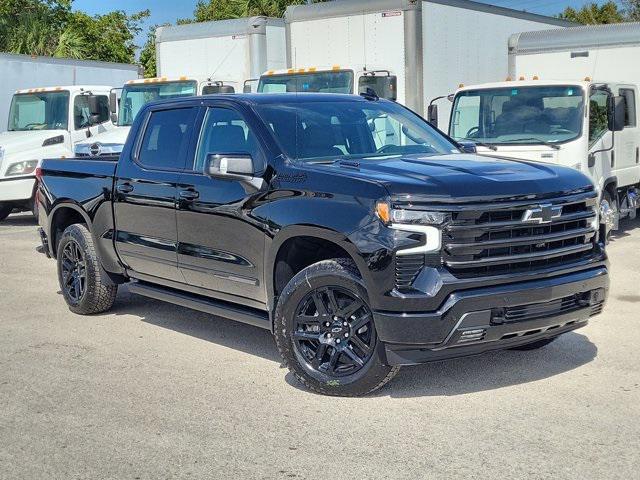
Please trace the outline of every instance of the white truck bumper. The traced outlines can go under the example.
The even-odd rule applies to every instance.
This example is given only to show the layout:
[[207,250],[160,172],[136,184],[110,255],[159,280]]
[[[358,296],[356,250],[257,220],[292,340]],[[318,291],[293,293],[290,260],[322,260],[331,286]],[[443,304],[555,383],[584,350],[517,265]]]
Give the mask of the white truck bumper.
[[0,179],[0,202],[23,201],[31,200],[34,189],[35,181],[35,177],[20,177],[15,179],[9,178]]

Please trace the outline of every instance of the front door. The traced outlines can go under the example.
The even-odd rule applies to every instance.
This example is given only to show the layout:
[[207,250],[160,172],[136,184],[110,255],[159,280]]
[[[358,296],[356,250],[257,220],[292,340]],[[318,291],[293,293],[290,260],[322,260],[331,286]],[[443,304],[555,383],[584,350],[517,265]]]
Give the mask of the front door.
[[177,266],[177,243],[176,212],[177,184],[180,173],[184,168],[198,110],[197,107],[175,108],[153,110],[148,115],[141,142],[132,153],[134,158],[120,163],[115,183],[114,204],[116,227],[115,238],[118,254],[132,272],[167,280],[184,282]]
[[254,203],[260,195],[260,187],[241,180],[214,178],[206,174],[206,159],[208,154],[251,154],[257,176],[264,170],[264,155],[256,137],[241,114],[232,108],[212,107],[206,112],[191,172],[184,172],[179,178],[177,219],[178,231],[178,257],[179,265],[187,283],[194,287],[217,293],[220,298],[231,300],[240,300],[249,305],[260,308],[266,303],[263,284],[264,220],[255,216]]

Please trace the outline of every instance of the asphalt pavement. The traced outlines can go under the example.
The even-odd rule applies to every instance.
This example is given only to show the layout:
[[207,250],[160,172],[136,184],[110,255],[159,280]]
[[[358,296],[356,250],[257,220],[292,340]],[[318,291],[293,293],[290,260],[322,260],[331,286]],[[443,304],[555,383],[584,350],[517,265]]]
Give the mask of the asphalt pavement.
[[91,317],[76,316],[68,310],[59,291],[55,262],[34,251],[39,243],[34,220],[29,215],[13,215],[0,224],[0,479],[167,479],[183,478],[437,479],[627,479],[640,477],[640,220],[626,222],[608,247],[611,261],[611,295],[603,314],[591,320],[589,326],[568,334],[541,350],[530,352],[506,351],[406,368],[386,387],[370,397],[350,399],[325,397],[305,391],[282,366],[273,340],[267,331],[133,295],[121,288],[113,312]]

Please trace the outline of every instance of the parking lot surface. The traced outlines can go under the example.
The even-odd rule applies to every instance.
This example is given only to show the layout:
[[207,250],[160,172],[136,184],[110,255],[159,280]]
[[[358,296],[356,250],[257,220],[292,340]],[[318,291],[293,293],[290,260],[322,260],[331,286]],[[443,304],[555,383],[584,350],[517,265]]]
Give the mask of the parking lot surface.
[[402,369],[392,382],[371,397],[350,399],[323,397],[303,390],[281,365],[275,344],[267,331],[130,294],[122,287],[113,312],[92,317],[75,316],[67,308],[58,289],[55,262],[35,252],[38,242],[35,222],[29,215],[14,215],[0,225],[0,479],[73,478],[161,479],[168,478],[514,478],[637,479],[640,455],[640,221],[626,222],[609,247],[612,289],[606,311],[583,329],[567,334],[546,348],[531,352],[508,351]]

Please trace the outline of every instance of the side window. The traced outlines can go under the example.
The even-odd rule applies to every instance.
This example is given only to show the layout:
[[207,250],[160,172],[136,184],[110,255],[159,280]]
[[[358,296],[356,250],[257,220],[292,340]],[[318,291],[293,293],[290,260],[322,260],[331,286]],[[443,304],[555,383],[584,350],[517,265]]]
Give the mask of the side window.
[[[90,114],[91,116],[87,95],[79,95],[75,97],[74,104],[74,125],[76,130],[89,127],[90,125]],[[98,98],[100,109],[100,111],[98,123],[105,123],[109,118],[109,98],[105,95],[100,95]]]
[[251,154],[255,165],[260,165],[262,158],[259,146],[256,137],[240,114],[233,110],[225,108],[209,108],[205,118],[200,136],[194,167],[194,171],[200,172],[204,170],[207,154],[228,154],[232,153],[241,154]]
[[625,101],[625,127],[636,127],[636,114],[635,91],[632,89],[620,89],[619,94],[624,97]]
[[177,109],[161,110],[152,112],[147,124],[139,151],[138,160],[143,166],[153,169],[165,170],[170,169],[183,169],[185,158],[198,109],[194,108],[181,108]]
[[608,128],[607,113],[607,102],[608,96],[606,92],[599,90],[597,90],[591,94],[589,101],[589,144],[590,146],[602,137]]

